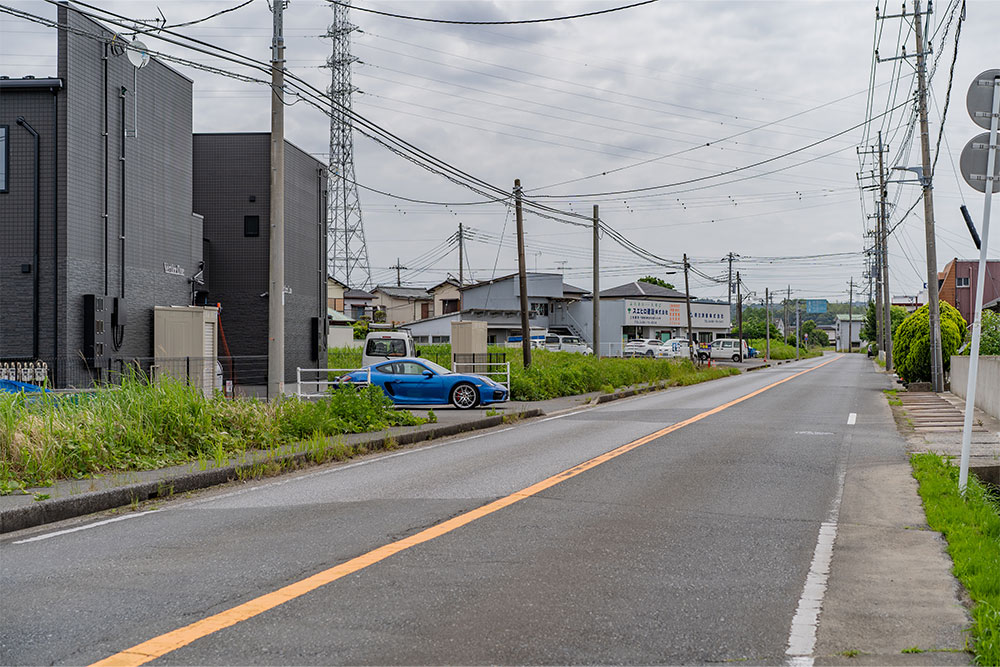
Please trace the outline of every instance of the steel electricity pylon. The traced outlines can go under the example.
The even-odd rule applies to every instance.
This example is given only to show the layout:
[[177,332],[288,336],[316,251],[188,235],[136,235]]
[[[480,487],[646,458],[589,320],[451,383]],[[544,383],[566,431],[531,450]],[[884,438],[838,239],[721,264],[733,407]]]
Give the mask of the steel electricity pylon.
[[332,103],[330,130],[328,206],[328,274],[349,287],[364,289],[371,287],[371,271],[355,175],[353,141],[353,126],[351,118],[352,95],[358,89],[352,85],[351,66],[358,59],[351,54],[351,33],[359,28],[350,22],[350,0],[332,4],[334,19],[326,36],[333,41],[333,52],[327,63],[332,72],[329,93]]

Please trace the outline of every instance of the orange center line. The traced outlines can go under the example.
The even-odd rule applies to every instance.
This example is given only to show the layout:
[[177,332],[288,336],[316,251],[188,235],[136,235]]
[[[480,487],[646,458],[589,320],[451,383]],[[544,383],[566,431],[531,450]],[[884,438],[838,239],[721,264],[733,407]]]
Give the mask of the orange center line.
[[415,534],[380,547],[330,568],[221,612],[141,643],[95,663],[90,667],[135,666],[144,664],[185,646],[199,639],[254,617],[348,575],[364,569],[396,554],[439,537],[590,470],[625,453],[747,400],[782,384],[840,359],[841,355],[813,367],[801,371],[728,402],[623,445],[511,494],[442,522]]

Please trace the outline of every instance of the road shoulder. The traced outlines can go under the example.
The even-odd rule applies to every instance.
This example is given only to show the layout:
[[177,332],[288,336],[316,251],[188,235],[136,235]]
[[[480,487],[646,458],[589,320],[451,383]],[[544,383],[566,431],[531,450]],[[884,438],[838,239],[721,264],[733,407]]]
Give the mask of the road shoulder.
[[970,664],[971,655],[965,651],[969,616],[962,600],[963,588],[951,573],[952,563],[941,535],[929,529],[908,460],[907,444],[897,432],[892,414],[883,395],[872,392],[874,407],[869,413],[879,443],[856,437],[848,463],[838,533],[833,555],[828,588],[819,622],[815,664],[904,665],[935,665]]

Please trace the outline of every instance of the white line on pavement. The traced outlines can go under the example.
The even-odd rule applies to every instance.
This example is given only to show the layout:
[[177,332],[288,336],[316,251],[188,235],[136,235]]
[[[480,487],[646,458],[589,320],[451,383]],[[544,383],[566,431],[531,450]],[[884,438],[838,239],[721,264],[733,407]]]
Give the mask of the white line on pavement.
[[847,422],[848,425],[854,425],[856,422],[857,417],[856,413],[851,412],[853,413],[849,413],[848,419]]
[[159,509],[143,512],[124,515],[85,525],[53,532],[13,542],[13,544],[21,544],[43,540],[66,534],[80,531],[108,524],[151,514],[160,511]]
[[846,459],[838,470],[837,491],[826,521],[821,524],[817,542],[807,578],[791,625],[786,653],[789,657],[785,664],[791,667],[812,667],[814,660],[812,655],[816,644],[818,622],[824,596],[826,591],[835,540],[837,535],[837,527],[846,474]]

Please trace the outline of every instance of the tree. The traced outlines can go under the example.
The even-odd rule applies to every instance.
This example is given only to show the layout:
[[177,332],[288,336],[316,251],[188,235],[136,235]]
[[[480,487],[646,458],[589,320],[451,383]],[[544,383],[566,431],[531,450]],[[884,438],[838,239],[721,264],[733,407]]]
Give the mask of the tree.
[[[764,309],[759,307],[745,308],[743,315],[743,339],[761,339],[766,338],[766,333],[765,324],[766,314]],[[777,339],[781,337],[778,329],[772,322],[770,325],[772,339]]]
[[876,309],[874,301],[869,301],[862,327],[859,335],[860,339],[870,342],[875,342],[877,338],[876,317]]
[[[907,382],[931,381],[929,308],[926,304],[906,318],[899,326],[893,340],[893,356],[896,369],[902,379]],[[939,302],[944,370],[948,370],[951,356],[958,350],[965,336],[966,322],[957,309],[943,300]]]
[[639,281],[657,285],[669,289],[676,289],[674,285],[654,276],[645,276],[639,279]]
[[[1000,314],[989,310],[983,310],[982,315],[980,346],[980,355],[1000,355]],[[965,355],[971,355],[971,347],[962,352]]]

